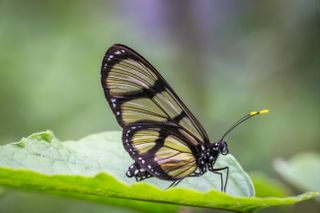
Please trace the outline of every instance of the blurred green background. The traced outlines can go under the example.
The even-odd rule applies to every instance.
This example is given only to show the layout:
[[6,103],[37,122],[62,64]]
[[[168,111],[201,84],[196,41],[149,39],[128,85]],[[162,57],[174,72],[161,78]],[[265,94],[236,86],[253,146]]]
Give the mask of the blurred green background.
[[[100,68],[102,58],[107,48],[115,43],[122,43],[138,51],[157,68],[203,125],[213,141],[217,140],[231,124],[250,111],[269,107],[271,114],[252,119],[240,127],[227,137],[230,151],[247,171],[261,171],[280,179],[272,167],[275,158],[288,158],[298,153],[311,150],[320,152],[320,2],[316,0],[292,0],[255,2],[234,0],[220,1],[203,0],[199,1],[152,1],[134,0],[104,1],[100,0],[86,1],[76,0],[34,1],[0,0],[0,107],[0,143],[5,144],[17,140],[34,132],[50,129],[61,139],[77,139],[92,133],[109,130],[120,130],[111,111],[107,105],[100,83]],[[0,212],[34,212],[37,208],[41,212],[53,212],[51,206],[60,212],[83,212],[128,211],[113,207],[106,207],[95,204],[58,198],[44,197],[34,194],[8,191],[0,196]],[[315,212],[319,210],[315,202],[310,201],[289,209],[295,212],[307,208]],[[41,203],[40,207],[36,208],[37,203]]]

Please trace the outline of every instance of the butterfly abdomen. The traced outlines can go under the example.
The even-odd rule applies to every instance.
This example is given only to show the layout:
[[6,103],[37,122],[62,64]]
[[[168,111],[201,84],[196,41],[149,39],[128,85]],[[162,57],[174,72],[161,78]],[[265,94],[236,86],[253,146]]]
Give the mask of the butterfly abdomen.
[[150,173],[143,168],[141,168],[141,166],[136,162],[129,166],[129,167],[126,173],[126,176],[130,178],[133,177],[135,177],[137,181],[139,181],[143,180],[152,176]]

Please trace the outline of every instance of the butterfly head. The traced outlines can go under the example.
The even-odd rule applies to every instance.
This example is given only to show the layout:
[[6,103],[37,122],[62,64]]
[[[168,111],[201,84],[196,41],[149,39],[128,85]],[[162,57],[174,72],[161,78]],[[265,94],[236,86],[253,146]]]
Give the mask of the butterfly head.
[[222,155],[227,155],[229,153],[227,143],[223,140],[218,142],[219,150]]
[[215,151],[217,151],[223,155],[227,155],[229,153],[227,143],[223,140],[221,140],[213,144],[212,150],[213,149]]

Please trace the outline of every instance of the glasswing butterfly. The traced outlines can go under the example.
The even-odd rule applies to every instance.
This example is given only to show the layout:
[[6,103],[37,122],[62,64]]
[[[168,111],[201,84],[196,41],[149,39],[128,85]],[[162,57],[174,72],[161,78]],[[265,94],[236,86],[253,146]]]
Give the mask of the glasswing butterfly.
[[[103,59],[101,71],[101,81],[105,96],[119,124],[123,129],[122,139],[124,147],[134,161],[129,167],[126,173],[126,177],[134,177],[139,181],[149,178],[154,177],[165,180],[172,181],[171,187],[175,186],[186,177],[191,177],[200,176],[209,171],[220,175],[221,181],[221,191],[226,191],[229,170],[228,166],[221,168],[213,168],[219,154],[226,155],[228,151],[227,143],[223,140],[227,134],[242,122],[256,115],[267,113],[269,110],[263,110],[256,112],[252,112],[243,117],[230,128],[222,137],[218,142],[211,143],[206,132],[199,122],[189,110],[166,81],[150,63],[135,51],[124,45],[119,44],[115,44],[108,49]],[[224,184],[222,174],[222,170],[226,170],[226,179]]]

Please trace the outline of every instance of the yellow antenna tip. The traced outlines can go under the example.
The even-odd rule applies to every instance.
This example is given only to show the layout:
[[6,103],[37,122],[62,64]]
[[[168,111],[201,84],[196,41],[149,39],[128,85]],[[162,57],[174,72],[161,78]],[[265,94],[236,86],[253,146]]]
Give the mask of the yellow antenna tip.
[[251,112],[248,114],[252,116],[258,114],[258,112],[256,111],[252,111],[254,112]]
[[249,113],[250,116],[254,116],[260,114],[264,114],[269,113],[269,110],[267,109],[262,109],[264,110],[257,111],[253,111]]
[[259,110],[259,114],[264,114],[269,113],[269,110],[268,109],[264,109],[260,111]]

